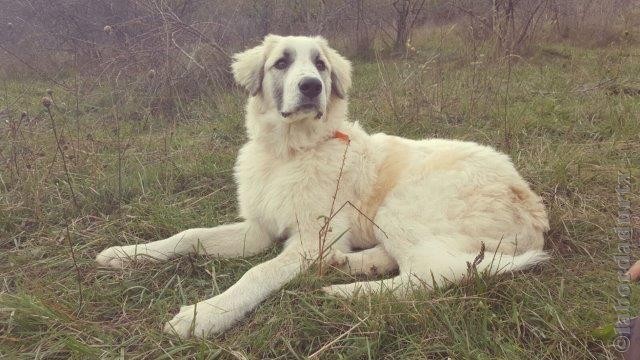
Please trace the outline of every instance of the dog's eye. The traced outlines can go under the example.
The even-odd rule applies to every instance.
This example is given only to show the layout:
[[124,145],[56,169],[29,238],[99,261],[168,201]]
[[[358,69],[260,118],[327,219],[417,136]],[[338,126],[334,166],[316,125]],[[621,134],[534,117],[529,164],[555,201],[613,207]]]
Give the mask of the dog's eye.
[[324,61],[318,59],[315,63],[316,67],[319,71],[324,71],[326,69],[326,65],[325,65]]
[[283,58],[284,59],[279,59],[274,65],[275,68],[281,70],[286,69],[288,65],[288,64],[287,60]]

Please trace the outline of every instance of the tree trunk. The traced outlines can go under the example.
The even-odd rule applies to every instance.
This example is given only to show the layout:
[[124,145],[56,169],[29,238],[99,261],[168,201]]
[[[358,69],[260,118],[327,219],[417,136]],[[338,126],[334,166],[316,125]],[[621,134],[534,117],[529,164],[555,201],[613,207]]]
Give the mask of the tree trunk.
[[396,37],[394,45],[394,52],[400,52],[404,53],[406,50],[406,45],[408,38],[408,21],[411,4],[411,0],[397,0],[393,2],[393,6],[396,11]]

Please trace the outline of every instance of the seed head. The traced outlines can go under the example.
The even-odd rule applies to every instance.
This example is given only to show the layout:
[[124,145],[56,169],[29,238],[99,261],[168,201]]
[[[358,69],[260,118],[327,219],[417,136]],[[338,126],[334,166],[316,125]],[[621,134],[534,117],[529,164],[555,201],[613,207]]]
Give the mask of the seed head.
[[26,115],[28,115],[26,111],[22,111],[21,116],[22,119],[26,117],[28,116]]
[[42,98],[42,105],[46,108],[48,109],[53,103],[52,99],[50,97],[46,96]]
[[46,89],[46,93],[50,96],[52,96],[53,92],[53,90],[49,88],[50,89]]
[[112,27],[109,25],[105,25],[107,26],[104,26],[103,30],[107,35],[111,35],[112,31]]

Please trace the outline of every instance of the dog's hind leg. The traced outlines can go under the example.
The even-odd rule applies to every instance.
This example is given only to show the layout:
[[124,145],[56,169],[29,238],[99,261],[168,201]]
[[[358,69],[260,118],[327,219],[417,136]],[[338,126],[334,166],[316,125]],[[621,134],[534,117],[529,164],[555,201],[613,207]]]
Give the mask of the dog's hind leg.
[[474,266],[479,272],[486,272],[490,274],[496,274],[525,269],[547,260],[548,256],[543,250],[531,250],[519,255],[511,255],[500,253],[484,252],[482,255],[457,251],[440,243],[431,243],[429,247],[415,248],[413,262],[406,261],[400,265],[400,275],[394,278],[377,281],[366,281],[334,285],[323,288],[326,293],[337,296],[350,297],[360,294],[378,293],[388,291],[402,297],[408,295],[413,285],[429,290],[436,286],[444,286],[453,282],[457,282],[464,278],[468,273],[470,266]]
[[205,254],[223,257],[238,257],[254,255],[266,250],[274,240],[256,223],[246,221],[238,223],[209,228],[196,228],[183,231],[166,239],[143,244],[109,247],[97,255],[96,260],[100,265],[119,268],[124,266],[134,261],[157,261],[166,260],[181,255],[191,253]]
[[355,252],[345,253],[335,250],[329,263],[333,266],[352,275],[362,275],[373,276],[387,274],[397,270],[398,265],[395,259],[389,255],[382,245],[379,244],[371,248]]

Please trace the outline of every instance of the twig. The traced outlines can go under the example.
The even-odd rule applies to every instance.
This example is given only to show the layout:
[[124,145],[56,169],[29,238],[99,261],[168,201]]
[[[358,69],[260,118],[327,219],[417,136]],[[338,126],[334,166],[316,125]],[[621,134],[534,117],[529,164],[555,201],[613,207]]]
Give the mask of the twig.
[[368,319],[368,315],[367,317],[361,320],[345,332],[340,335],[331,341],[327,343],[320,348],[315,352],[308,357],[308,359],[311,359],[317,357],[323,352],[329,348],[334,344],[343,338],[348,335],[354,330],[362,324]]
[[479,251],[479,253],[475,258],[472,263],[467,262],[467,267],[469,272],[476,270],[478,265],[484,260],[485,252],[485,243],[481,241],[481,247]]
[[78,287],[79,294],[78,303],[78,313],[80,313],[82,309],[83,303],[83,291],[80,270],[77,263],[74,250],[73,245],[71,238],[68,223],[66,226],[66,236],[72,259],[74,267],[76,271]]
[[362,216],[366,218],[369,222],[382,232],[384,236],[388,238],[388,236],[385,231],[380,228],[374,221],[373,219],[372,219],[364,213],[356,206],[350,201],[347,200],[335,211],[331,217],[328,217],[329,222],[330,221],[348,205],[352,207],[355,210]]
[[43,100],[43,104],[45,107],[50,118],[54,135],[56,142],[57,148],[61,156],[63,165],[69,188],[72,196],[72,200],[74,204],[76,209],[79,210],[80,208],[78,204],[74,189],[73,188],[69,171],[66,163],[65,156],[64,152],[60,144],[56,126],[53,115],[50,108],[52,103],[51,99],[46,96]]
[[[323,274],[323,268],[324,246],[326,242],[326,238],[330,228],[330,222],[334,215],[335,205],[337,194],[339,190],[339,186],[343,173],[347,152],[351,141],[347,141],[343,155],[341,164],[340,169],[336,183],[336,187],[333,195],[332,202],[329,215],[325,219],[324,223],[319,232],[319,268],[318,270],[321,277]],[[343,205],[340,209],[342,209]]]
[[74,149],[74,158],[76,167],[78,163],[78,150],[80,146],[80,118],[79,101],[80,91],[78,83],[78,68],[77,49],[75,49],[74,56],[74,83],[75,107],[75,111],[76,135],[76,145]]
[[124,151],[122,146],[120,118],[118,112],[116,93],[117,91],[117,76],[116,81],[112,83],[111,95],[112,101],[112,110],[116,128],[115,130],[116,134],[117,158],[117,170],[118,174],[117,181],[118,203],[118,208],[122,207],[121,206],[122,200],[122,161]]
[[508,107],[509,101],[510,89],[512,70],[512,54],[510,50],[507,56],[507,66],[508,66],[506,87],[504,97],[505,97],[504,106],[504,120],[503,118],[504,126],[504,142],[507,151],[511,151],[511,147],[510,130],[508,124]]
[[[16,146],[17,138],[17,128],[13,119],[11,119],[9,125],[10,123],[11,145],[11,159],[15,168],[16,178],[20,179],[20,174],[19,167],[17,161],[17,156],[18,158]],[[11,171],[11,177],[13,180],[13,171]],[[11,169],[10,165],[8,169]]]

